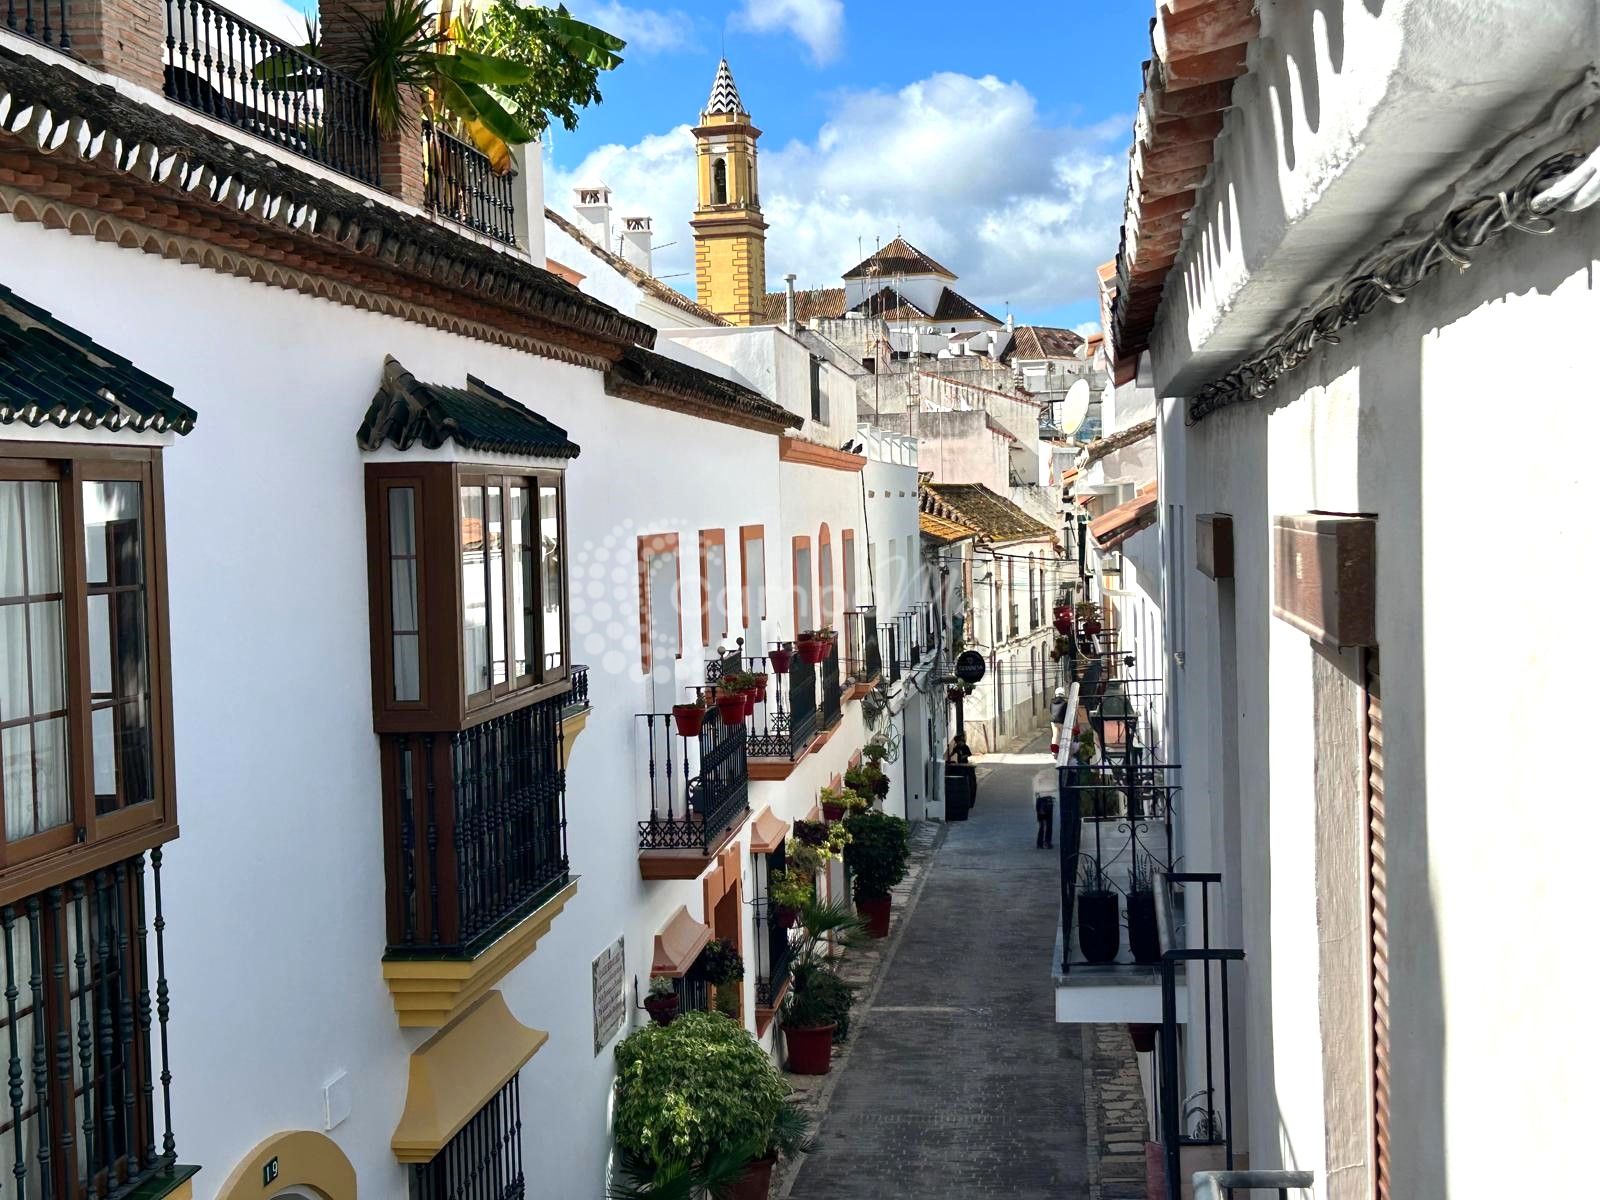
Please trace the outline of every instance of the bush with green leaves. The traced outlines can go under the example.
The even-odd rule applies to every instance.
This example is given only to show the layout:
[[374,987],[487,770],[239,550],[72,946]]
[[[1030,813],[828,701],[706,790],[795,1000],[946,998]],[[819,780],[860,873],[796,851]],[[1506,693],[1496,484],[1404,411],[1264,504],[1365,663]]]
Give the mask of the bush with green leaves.
[[789,1089],[770,1057],[742,1026],[717,1013],[690,1012],[666,1026],[646,1025],[628,1036],[616,1049],[617,1075],[614,1133],[619,1154],[654,1172],[701,1166],[715,1157],[732,1155],[745,1162],[765,1154],[779,1113]]
[[813,1029],[834,1025],[833,1042],[842,1042],[848,1033],[851,1012],[855,998],[855,988],[827,966],[816,962],[798,964],[792,971],[790,989],[785,998],[782,1014],[784,1028]]
[[719,987],[741,981],[745,978],[745,965],[737,947],[731,939],[715,938],[708,942],[701,952],[699,964],[702,973],[708,982]]
[[851,872],[856,899],[882,899],[905,878],[909,860],[909,823],[880,810],[870,809],[847,817],[845,823],[851,839],[844,851],[845,863]]
[[773,871],[769,881],[769,896],[772,902],[779,907],[798,910],[814,898],[815,888],[813,879],[800,871],[792,869]]

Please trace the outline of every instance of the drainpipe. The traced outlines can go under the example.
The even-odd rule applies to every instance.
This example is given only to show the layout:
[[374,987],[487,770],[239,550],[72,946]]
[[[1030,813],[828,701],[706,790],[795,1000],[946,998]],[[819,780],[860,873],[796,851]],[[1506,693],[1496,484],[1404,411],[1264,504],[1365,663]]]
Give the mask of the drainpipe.
[[786,287],[785,318],[786,329],[792,336],[796,331],[796,305],[795,284],[797,276],[791,271],[784,276]]

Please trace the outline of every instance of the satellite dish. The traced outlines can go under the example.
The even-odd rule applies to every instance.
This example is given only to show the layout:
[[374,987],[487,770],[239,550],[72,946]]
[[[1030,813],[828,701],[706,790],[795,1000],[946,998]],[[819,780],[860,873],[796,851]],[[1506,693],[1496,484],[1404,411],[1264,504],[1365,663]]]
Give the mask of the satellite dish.
[[1080,378],[1069,389],[1063,401],[1057,419],[1057,424],[1061,430],[1069,432],[1077,430],[1087,417],[1092,395],[1090,384],[1087,380]]

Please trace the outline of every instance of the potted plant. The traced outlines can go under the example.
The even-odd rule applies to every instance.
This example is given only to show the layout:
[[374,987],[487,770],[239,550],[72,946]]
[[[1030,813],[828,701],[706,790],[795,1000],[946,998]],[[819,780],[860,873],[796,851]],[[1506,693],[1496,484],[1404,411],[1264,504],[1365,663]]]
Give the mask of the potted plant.
[[819,631],[809,630],[798,634],[795,641],[796,651],[804,662],[813,665],[817,665],[824,662],[832,645]]
[[707,714],[707,708],[701,700],[695,702],[674,705],[672,711],[673,720],[678,734],[684,738],[697,737],[703,728]]
[[904,820],[881,811],[869,809],[852,815],[845,820],[850,841],[844,852],[844,859],[851,872],[856,908],[866,920],[869,933],[875,938],[887,937],[889,930],[892,901],[892,888],[904,880],[909,859],[909,824]]
[[1102,869],[1087,859],[1077,897],[1077,921],[1080,949],[1087,962],[1097,964],[1110,963],[1116,959],[1120,949],[1121,933],[1117,892]]
[[862,749],[863,758],[876,766],[881,766],[882,761],[889,756],[889,747],[876,737],[865,745]]
[[846,1036],[855,990],[829,967],[826,955],[830,944],[849,944],[862,931],[862,921],[843,903],[823,904],[813,900],[802,907],[800,924],[803,933],[797,943],[790,985],[780,1016],[791,1073],[821,1075],[830,1070],[832,1046]]
[[680,1000],[674,988],[672,979],[664,976],[657,976],[652,979],[643,1005],[654,1023],[660,1026],[669,1025],[678,1014]]
[[742,1182],[752,1186],[744,1195],[759,1196],[754,1185],[767,1181],[758,1164],[772,1150],[789,1087],[757,1041],[739,1025],[715,1013],[685,1013],[668,1027],[647,1026],[626,1037],[616,1050],[617,1072],[613,1127],[620,1167],[618,1179],[609,1194],[615,1197],[729,1195]]
[[784,869],[771,873],[768,889],[769,898],[774,907],[776,920],[782,928],[789,929],[794,927],[802,909],[814,896],[814,885],[811,879],[796,869]]
[[847,806],[844,797],[845,793],[841,789],[825,786],[820,791],[820,800],[822,813],[825,820],[829,822],[841,821],[845,815]]
[[777,644],[767,652],[768,661],[773,670],[780,674],[787,674],[791,668],[795,652],[791,644],[786,642]]
[[1134,862],[1126,905],[1130,949],[1136,962],[1143,964],[1150,964],[1159,961],[1161,954],[1156,914],[1156,897],[1153,888],[1154,867],[1149,855],[1140,855]]
[[714,1007],[720,1014],[737,1019],[739,1013],[740,989],[736,986],[745,978],[745,966],[737,947],[731,939],[714,938],[702,949],[697,965],[705,980],[716,988]]
[[722,722],[730,727],[743,721],[747,714],[748,704],[744,689],[738,673],[724,675],[718,684],[715,702]]

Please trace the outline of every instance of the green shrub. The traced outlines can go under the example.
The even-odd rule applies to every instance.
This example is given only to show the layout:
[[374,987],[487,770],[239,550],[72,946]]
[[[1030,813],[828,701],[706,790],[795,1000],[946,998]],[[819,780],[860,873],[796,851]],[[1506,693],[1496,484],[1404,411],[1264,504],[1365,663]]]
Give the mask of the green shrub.
[[702,1164],[712,1157],[735,1153],[751,1158],[760,1156],[770,1141],[779,1109],[789,1089],[763,1048],[739,1025],[716,1013],[683,1013],[670,1026],[644,1026],[627,1037],[616,1050],[618,1072],[614,1132],[619,1153],[658,1169]]
[[745,965],[737,947],[731,939],[714,938],[709,941],[701,952],[699,965],[706,980],[720,988],[743,980],[745,976]]
[[909,824],[904,820],[878,810],[868,810],[846,817],[845,824],[851,840],[844,850],[845,861],[851,872],[856,900],[879,898],[889,895],[893,887],[905,878],[909,857]]
[[856,990],[828,967],[815,963],[803,963],[794,968],[790,989],[785,999],[781,1022],[788,1028],[818,1028],[832,1024],[836,1026],[833,1035],[834,1042],[842,1042],[848,1032],[850,1017]]

